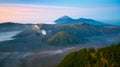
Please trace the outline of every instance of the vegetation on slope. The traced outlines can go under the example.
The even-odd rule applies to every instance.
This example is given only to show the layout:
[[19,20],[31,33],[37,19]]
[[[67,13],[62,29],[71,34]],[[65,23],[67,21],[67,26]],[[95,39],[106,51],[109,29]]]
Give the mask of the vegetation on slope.
[[81,49],[83,50],[73,52],[67,55],[58,66],[59,67],[120,67],[120,42],[118,45],[114,45],[114,44],[108,47],[102,48],[96,50],[92,48],[90,49]]

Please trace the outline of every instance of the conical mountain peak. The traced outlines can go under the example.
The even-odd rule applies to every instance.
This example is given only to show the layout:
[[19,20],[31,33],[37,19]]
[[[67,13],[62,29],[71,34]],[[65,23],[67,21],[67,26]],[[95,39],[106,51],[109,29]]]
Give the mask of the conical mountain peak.
[[62,18],[71,18],[72,20],[72,18],[66,15],[61,17]]
[[68,45],[79,44],[85,42],[85,39],[79,38],[78,38],[66,32],[59,32],[57,33],[53,36],[47,40],[47,44],[58,46],[63,46]]

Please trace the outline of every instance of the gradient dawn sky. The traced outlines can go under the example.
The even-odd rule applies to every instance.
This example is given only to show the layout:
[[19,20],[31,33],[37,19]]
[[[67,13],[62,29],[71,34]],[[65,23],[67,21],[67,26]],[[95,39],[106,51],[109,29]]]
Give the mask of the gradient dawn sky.
[[88,18],[93,19],[104,22],[109,23],[120,24],[120,0],[0,0],[0,23],[3,22],[13,22],[30,23],[36,23],[40,22],[45,23],[53,23],[51,22],[62,16],[67,15],[71,17],[76,19],[79,18]]

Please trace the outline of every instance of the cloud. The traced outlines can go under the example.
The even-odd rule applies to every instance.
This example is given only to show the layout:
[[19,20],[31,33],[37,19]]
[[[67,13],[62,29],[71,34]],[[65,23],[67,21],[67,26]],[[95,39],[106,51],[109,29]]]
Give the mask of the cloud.
[[59,17],[64,16],[62,15],[67,15],[75,17],[75,16],[79,16],[79,17],[91,15],[91,14],[96,13],[108,11],[116,9],[119,9],[115,7],[106,7],[102,8],[104,7],[98,8],[87,8],[71,7],[55,6],[42,5],[38,5],[22,4],[0,4],[0,22],[12,21],[13,22],[42,22],[49,21],[53,21]]

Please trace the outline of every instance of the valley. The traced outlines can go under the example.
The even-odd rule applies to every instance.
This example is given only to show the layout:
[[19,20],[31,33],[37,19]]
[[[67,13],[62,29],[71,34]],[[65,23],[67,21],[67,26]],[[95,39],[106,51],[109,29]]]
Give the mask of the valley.
[[[56,66],[63,58],[65,56],[69,53],[74,51],[79,50],[83,48],[93,48],[97,49],[99,48],[108,46],[113,43],[117,43],[120,42],[120,30],[119,32],[120,27],[118,26],[96,26],[87,24],[67,25],[53,25],[43,24],[41,28],[39,29],[47,31],[46,32],[46,35],[43,35],[41,31],[35,29],[33,25],[29,27],[24,30],[18,31],[10,31],[15,34],[11,34],[7,32],[4,32],[4,35],[8,34],[10,38],[11,37],[15,39],[9,40],[9,38],[5,39],[3,39],[7,37],[1,36],[2,38],[0,44],[0,66],[5,67],[43,67],[56,67]],[[3,35],[1,32],[0,34]]]

